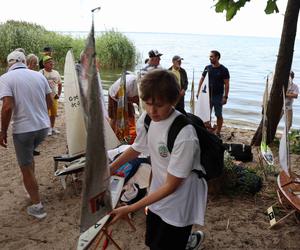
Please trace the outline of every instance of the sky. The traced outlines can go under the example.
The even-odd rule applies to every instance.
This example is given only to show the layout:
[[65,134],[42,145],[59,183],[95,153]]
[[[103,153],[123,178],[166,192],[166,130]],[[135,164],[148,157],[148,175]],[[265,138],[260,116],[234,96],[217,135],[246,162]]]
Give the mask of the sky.
[[241,9],[231,22],[226,22],[225,13],[215,13],[213,6],[217,1],[211,0],[153,0],[149,1],[137,0],[53,0],[49,1],[31,0],[9,0],[0,8],[0,22],[3,23],[10,19],[21,21],[25,21],[35,23],[43,26],[47,29],[53,31],[89,31],[91,24],[91,9],[101,6],[101,10],[94,15],[96,31],[110,30],[114,29],[121,32],[156,32],[179,33],[206,34],[250,36],[280,37],[287,0],[277,0],[280,13],[276,14],[266,15],[264,11],[267,0],[252,0]]

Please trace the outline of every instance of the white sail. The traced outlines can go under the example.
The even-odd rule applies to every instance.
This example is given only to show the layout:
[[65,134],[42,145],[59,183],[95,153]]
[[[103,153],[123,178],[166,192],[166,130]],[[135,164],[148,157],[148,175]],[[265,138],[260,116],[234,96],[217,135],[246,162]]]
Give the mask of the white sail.
[[[87,68],[87,60],[86,56],[82,56],[82,61],[81,63],[77,65],[78,76],[79,88],[78,86],[79,91],[79,95],[81,103],[81,106],[83,110],[83,115],[85,123],[87,123],[87,115],[86,115],[88,111],[87,99],[88,91],[88,81],[87,77],[83,76],[86,74]],[[104,114],[104,119],[103,119],[105,135],[105,139],[106,147],[108,150],[116,147],[120,145],[120,142],[117,137],[106,118],[107,114],[107,112],[106,108],[104,104],[104,98],[103,91],[100,74],[97,71],[97,78],[99,86],[99,101]]]
[[264,91],[263,102],[263,117],[262,134],[262,138],[260,147],[262,156],[268,165],[273,166],[274,164],[274,159],[273,154],[270,148],[267,144],[267,130],[268,126],[267,111],[269,98],[270,92],[270,86],[272,86],[273,82],[273,74],[271,74],[267,77],[266,81],[265,92]]
[[195,110],[195,115],[201,118],[203,122],[209,122],[211,119],[210,99],[209,84],[209,78],[208,73],[207,73],[201,86],[199,93],[198,99],[196,103]]
[[81,214],[80,229],[82,233],[92,227],[112,209],[112,204],[110,188],[110,174],[108,164],[105,142],[104,122],[102,106],[100,102],[100,91],[96,67],[95,39],[94,36],[94,25],[93,25],[87,41],[86,47],[84,51],[84,56],[81,62],[82,66],[82,79],[84,83],[87,83],[87,86],[81,86],[82,88],[87,90],[86,95],[81,95],[84,106],[84,110],[86,114],[87,130],[86,165],[84,173],[84,177]]
[[289,161],[289,150],[288,135],[287,122],[286,111],[285,96],[284,87],[283,90],[283,108],[284,112],[283,116],[284,122],[284,128],[282,136],[280,141],[279,150],[279,158],[281,167],[285,172],[288,176],[290,176]]
[[66,134],[69,155],[72,156],[85,152],[86,144],[86,130],[84,122],[83,115],[82,107],[80,101],[79,91],[79,87],[77,75],[75,68],[75,63],[73,54],[71,49],[69,50],[66,56],[64,70],[64,94],[65,100],[64,104],[65,112]]

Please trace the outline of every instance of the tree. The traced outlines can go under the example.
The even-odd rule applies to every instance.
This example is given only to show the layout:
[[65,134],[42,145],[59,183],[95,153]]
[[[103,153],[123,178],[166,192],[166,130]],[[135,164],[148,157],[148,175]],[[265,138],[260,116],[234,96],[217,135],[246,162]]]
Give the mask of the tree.
[[[267,129],[267,144],[273,141],[281,115],[283,101],[282,92],[283,85],[287,89],[287,86],[293,58],[294,47],[297,30],[297,25],[300,6],[300,0],[288,0],[284,20],[279,49],[275,70],[273,83],[268,104],[267,118],[268,122]],[[226,11],[226,20],[229,21],[235,16],[238,10],[246,4],[246,2],[250,2],[250,0],[240,0],[236,1],[232,0],[218,0],[215,6],[216,13]],[[252,140],[251,144],[256,146],[260,145],[262,136],[262,120]],[[265,11],[266,14],[270,14],[278,11],[278,8],[276,4],[277,0],[267,0],[267,5]]]

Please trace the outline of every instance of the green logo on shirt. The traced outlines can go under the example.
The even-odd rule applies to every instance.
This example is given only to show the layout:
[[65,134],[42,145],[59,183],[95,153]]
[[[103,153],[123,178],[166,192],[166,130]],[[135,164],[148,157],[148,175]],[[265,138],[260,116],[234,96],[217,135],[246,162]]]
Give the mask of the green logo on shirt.
[[166,146],[167,145],[162,144],[160,146],[159,144],[158,151],[160,156],[164,158],[166,158],[168,155],[168,150]]

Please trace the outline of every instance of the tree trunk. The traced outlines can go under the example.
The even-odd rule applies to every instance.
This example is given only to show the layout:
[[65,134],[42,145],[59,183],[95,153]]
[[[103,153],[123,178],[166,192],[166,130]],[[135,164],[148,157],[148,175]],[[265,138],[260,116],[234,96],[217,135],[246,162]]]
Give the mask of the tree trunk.
[[[287,6],[284,19],[283,27],[277,60],[275,70],[273,83],[268,104],[267,113],[266,113],[268,122],[267,127],[267,144],[273,141],[281,116],[283,101],[282,92],[282,88],[284,85],[286,90],[288,83],[289,75],[291,68],[293,57],[294,47],[297,30],[297,26],[300,4],[300,0],[288,0]],[[259,146],[261,142],[262,136],[262,119],[259,126],[257,129],[255,134],[252,139],[251,145]]]

